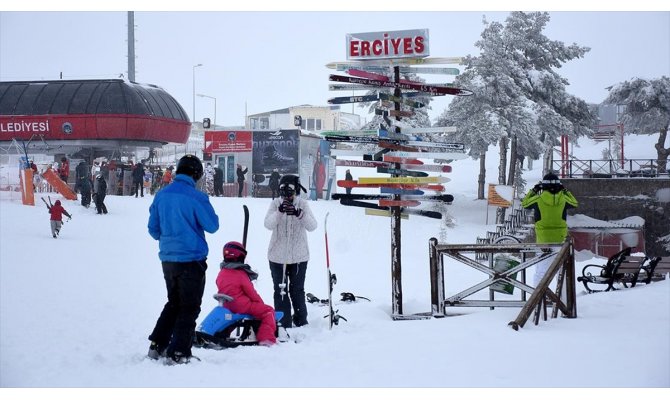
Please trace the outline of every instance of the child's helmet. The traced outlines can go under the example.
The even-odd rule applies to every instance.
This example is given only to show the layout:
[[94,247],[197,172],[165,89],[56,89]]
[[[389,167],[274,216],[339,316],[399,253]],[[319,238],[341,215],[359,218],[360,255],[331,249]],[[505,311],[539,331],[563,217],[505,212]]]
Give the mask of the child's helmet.
[[177,165],[176,175],[183,174],[190,176],[193,180],[197,182],[201,178],[203,174],[203,167],[202,163],[196,155],[187,154],[180,159]]
[[244,262],[247,252],[243,245],[240,242],[232,241],[225,244],[223,248],[223,255],[224,261],[233,261]]

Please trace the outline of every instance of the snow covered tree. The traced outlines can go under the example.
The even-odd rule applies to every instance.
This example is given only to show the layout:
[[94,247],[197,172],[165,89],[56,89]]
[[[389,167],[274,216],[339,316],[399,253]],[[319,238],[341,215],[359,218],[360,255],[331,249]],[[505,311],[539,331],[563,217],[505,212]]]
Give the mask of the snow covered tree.
[[659,79],[650,80],[637,78],[617,84],[609,89],[609,94],[604,103],[608,104],[625,105],[625,109],[621,117],[621,121],[627,131],[642,134],[652,135],[659,131],[659,137],[655,146],[657,153],[659,172],[667,172],[667,160],[670,153],[670,148],[665,147],[670,121],[670,78],[664,76]]
[[[359,107],[367,107],[369,112],[375,116],[371,121],[364,125],[362,129],[379,129],[381,124],[388,125],[392,124],[404,127],[427,127],[431,126],[428,112],[431,108],[429,103],[433,100],[430,95],[426,94],[426,96],[418,96],[411,99],[422,103],[426,106],[419,108],[413,108],[404,104],[400,104],[400,110],[405,111],[413,111],[414,115],[407,117],[402,117],[400,121],[396,121],[394,117],[388,117],[391,123],[384,121],[384,117],[379,115],[375,115],[375,109],[380,108],[380,102],[364,103],[360,104]],[[368,95],[375,95],[379,93],[394,95],[394,89],[381,87],[372,89],[365,94]],[[401,73],[399,78],[419,82],[426,82],[421,78],[417,74],[411,73]],[[391,71],[383,75],[387,76],[394,81],[394,73]]]
[[[561,134],[575,137],[590,133],[595,122],[595,118],[585,102],[566,92],[567,81],[555,71],[567,61],[584,56],[590,49],[573,44],[568,46],[559,41],[550,40],[542,33],[550,18],[547,12],[512,12],[504,23],[483,21],[485,26],[480,39],[475,44],[480,50],[480,56],[466,57],[464,73],[456,78],[455,84],[472,90],[477,93],[472,101],[462,98],[455,99],[437,121],[439,125],[450,123],[456,126],[461,137],[482,134],[481,138],[470,137],[467,143],[479,143],[476,151],[469,150],[483,156],[489,143],[498,143],[500,153],[499,184],[513,185],[521,156],[538,156],[542,150],[548,159]],[[490,122],[481,129],[472,129],[473,123],[485,120]],[[508,167],[507,150],[510,154]]]

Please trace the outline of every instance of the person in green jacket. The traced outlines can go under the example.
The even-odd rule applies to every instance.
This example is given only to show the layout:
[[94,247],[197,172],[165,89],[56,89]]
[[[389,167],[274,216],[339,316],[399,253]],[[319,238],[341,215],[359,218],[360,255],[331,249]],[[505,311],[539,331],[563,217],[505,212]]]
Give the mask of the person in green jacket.
[[[567,209],[578,207],[578,202],[572,193],[564,188],[558,177],[553,173],[549,173],[544,176],[542,181],[535,185],[526,195],[522,201],[522,208],[533,210],[535,214],[535,225],[536,243],[561,243],[566,239],[568,230],[566,221],[567,213]],[[536,286],[545,274],[550,263],[537,264],[534,281]]]

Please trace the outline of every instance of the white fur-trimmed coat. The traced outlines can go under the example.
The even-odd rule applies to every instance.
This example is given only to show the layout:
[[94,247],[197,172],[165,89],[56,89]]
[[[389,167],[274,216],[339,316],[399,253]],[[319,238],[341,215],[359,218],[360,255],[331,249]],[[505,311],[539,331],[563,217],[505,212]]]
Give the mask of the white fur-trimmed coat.
[[302,210],[301,217],[291,216],[287,215],[278,211],[279,205],[283,202],[283,198],[277,198],[272,201],[265,216],[264,225],[267,229],[272,230],[272,233],[268,249],[268,260],[273,262],[282,264],[285,263],[290,264],[307,261],[309,260],[309,251],[306,231],[311,232],[315,230],[318,224],[312,213],[307,200],[296,196],[293,201],[293,206]]

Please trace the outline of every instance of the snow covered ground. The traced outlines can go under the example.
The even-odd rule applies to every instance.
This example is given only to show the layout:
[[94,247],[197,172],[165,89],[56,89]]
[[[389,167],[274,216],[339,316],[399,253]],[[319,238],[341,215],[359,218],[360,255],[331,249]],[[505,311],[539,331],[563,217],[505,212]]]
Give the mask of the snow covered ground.
[[[50,236],[49,215],[38,197],[35,207],[23,206],[18,195],[0,192],[0,386],[5,394],[19,396],[32,391],[13,391],[9,388],[357,388],[356,396],[369,394],[360,388],[374,388],[394,398],[416,395],[417,391],[380,390],[383,388],[661,388],[643,396],[666,396],[670,385],[670,280],[609,293],[586,294],[580,283],[577,289],[577,319],[553,318],[536,326],[530,321],[517,332],[506,325],[520,313],[518,308],[460,308],[463,315],[439,319],[394,322],[391,318],[390,221],[385,217],[365,216],[362,208],[345,207],[334,201],[310,202],[320,228],[308,235],[311,254],[305,288],[320,298],[327,296],[323,220],[329,212],[328,230],[331,268],[338,278],[334,297],[345,291],[368,297],[373,301],[337,305],[339,312],[349,320],[329,331],[323,308],[308,303],[309,325],[290,331],[301,343],[284,343],[271,348],[249,347],[221,351],[194,349],[201,362],[169,367],[145,358],[149,335],[166,299],[157,243],[147,234],[148,209],[153,196],[143,198],[107,196],[108,215],[98,215],[74,201],[62,201],[74,218],[66,222],[57,241]],[[212,297],[224,242],[241,239],[244,203],[251,211],[248,261],[260,274],[256,287],[268,304],[272,301],[271,279],[265,254],[271,233],[262,226],[269,199],[211,198],[222,228],[207,238],[210,248],[205,294],[199,323],[216,304]],[[406,314],[430,311],[428,239],[439,236],[440,221],[413,216],[402,222],[402,259],[404,310]],[[455,161],[446,191],[456,197],[448,208],[456,225],[447,232],[448,243],[471,243],[491,229],[494,211],[491,207],[488,227],[486,200],[476,200],[477,160]],[[465,267],[446,276],[447,296],[461,290],[472,278],[483,280],[484,275]],[[258,393],[267,396],[339,398],[349,392],[283,390]],[[641,153],[637,157],[654,158],[653,137],[627,137],[627,150]],[[601,144],[584,143],[577,151],[599,157]],[[489,153],[488,182],[496,182],[495,148]],[[523,172],[529,183],[541,178],[541,162],[534,162],[535,169]],[[590,254],[578,254],[577,270],[587,263],[604,263]],[[160,391],[160,396],[183,396],[183,391]],[[364,169],[356,169],[354,176],[366,175]],[[244,390],[223,393],[245,396]],[[520,392],[537,398],[538,392]],[[502,395],[499,391],[482,395]],[[67,397],[84,394],[76,391]]]

